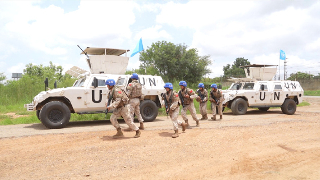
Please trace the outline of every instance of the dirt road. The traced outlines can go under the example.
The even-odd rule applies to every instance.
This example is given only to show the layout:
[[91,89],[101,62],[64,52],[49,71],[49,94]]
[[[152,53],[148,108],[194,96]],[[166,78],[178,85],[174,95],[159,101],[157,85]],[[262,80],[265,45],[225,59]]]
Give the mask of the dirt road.
[[[171,120],[161,116],[154,122],[146,123],[146,128],[139,139],[132,138],[135,132],[124,132],[125,138],[115,140],[111,138],[116,132],[109,122],[71,123],[67,128],[59,130],[47,130],[41,124],[6,126],[0,126],[0,179],[229,179],[320,179],[320,98],[305,98],[312,106],[299,107],[294,115],[283,115],[279,109],[274,109],[263,113],[257,110],[250,110],[246,115],[234,116],[230,112],[225,114],[223,121],[201,121],[199,128],[195,127],[195,122],[191,120],[192,129],[187,129],[186,133],[180,133],[180,137],[174,139],[170,137],[173,133]],[[122,122],[123,127],[127,126]]]

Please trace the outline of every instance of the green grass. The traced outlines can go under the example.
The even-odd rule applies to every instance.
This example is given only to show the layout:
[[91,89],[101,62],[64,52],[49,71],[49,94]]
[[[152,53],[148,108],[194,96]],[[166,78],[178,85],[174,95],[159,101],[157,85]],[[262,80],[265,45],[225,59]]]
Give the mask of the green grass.
[[306,90],[308,91],[304,91],[304,95],[307,96],[320,96],[320,90]]

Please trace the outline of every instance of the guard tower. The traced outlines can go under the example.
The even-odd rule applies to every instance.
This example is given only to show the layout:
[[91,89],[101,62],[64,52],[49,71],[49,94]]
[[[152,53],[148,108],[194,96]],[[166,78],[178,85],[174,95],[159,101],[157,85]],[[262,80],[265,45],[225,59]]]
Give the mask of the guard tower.
[[[87,62],[89,67],[92,74],[125,74],[128,65],[129,57],[127,57],[127,52],[131,51],[130,50],[118,49],[106,48],[102,48],[88,47],[80,54],[86,54],[87,56]],[[125,54],[125,56],[121,56],[121,55]]]

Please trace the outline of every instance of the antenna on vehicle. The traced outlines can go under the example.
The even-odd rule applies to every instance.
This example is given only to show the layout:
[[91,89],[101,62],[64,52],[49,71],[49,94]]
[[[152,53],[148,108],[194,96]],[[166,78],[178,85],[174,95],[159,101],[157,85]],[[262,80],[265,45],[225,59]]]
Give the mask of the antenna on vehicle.
[[78,45],[77,45],[87,57],[87,60],[90,59],[88,55],[87,56],[87,52],[83,52],[85,51]]

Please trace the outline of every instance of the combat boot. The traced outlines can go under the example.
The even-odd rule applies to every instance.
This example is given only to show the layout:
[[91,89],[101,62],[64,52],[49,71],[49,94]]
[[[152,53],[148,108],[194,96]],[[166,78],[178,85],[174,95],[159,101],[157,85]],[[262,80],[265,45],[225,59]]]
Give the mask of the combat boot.
[[200,120],[196,120],[196,127],[199,127],[200,126],[199,121]]
[[186,128],[191,129],[190,124],[189,126],[188,120],[185,120]]
[[119,138],[124,136],[122,131],[121,128],[117,128],[117,133],[112,137],[115,138]]
[[222,119],[222,115],[220,115],[220,119]]
[[179,137],[178,130],[175,130],[175,132],[172,136],[172,138],[174,138]]
[[136,134],[134,137],[135,138],[139,138],[141,134],[141,132],[142,131],[138,130],[137,129]]
[[214,116],[210,118],[214,121],[216,120],[216,115],[212,115]]
[[199,120],[205,120],[205,116],[201,116],[203,117]]
[[208,116],[206,114],[204,117],[204,120],[207,120],[208,118]]
[[184,133],[186,129],[187,125],[186,123],[183,123],[181,124],[182,128],[182,132]]
[[140,122],[140,127],[139,128],[140,130],[144,130],[144,123],[142,122]]

